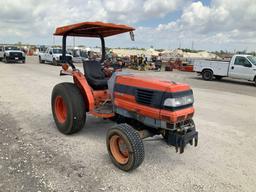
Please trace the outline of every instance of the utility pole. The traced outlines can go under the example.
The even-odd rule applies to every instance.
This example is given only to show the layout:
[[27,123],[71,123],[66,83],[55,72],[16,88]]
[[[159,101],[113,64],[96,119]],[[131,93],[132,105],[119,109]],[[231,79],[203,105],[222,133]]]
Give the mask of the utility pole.
[[192,50],[194,50],[194,41],[192,41],[191,51]]

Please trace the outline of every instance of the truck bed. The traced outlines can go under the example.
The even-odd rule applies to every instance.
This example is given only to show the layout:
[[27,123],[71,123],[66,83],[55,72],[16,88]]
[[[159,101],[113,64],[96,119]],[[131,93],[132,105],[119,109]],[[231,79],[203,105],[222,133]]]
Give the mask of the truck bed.
[[204,60],[194,60],[193,63],[194,67],[194,71],[198,72],[202,72],[205,69],[211,69],[213,71],[214,75],[223,76],[228,76],[229,64],[229,62],[227,61],[222,61]]

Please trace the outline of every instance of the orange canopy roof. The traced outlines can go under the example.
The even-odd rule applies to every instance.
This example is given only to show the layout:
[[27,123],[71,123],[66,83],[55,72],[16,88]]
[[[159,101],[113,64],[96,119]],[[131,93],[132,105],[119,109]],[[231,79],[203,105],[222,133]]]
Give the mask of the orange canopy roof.
[[133,31],[135,30],[135,29],[126,25],[119,25],[111,23],[95,22],[83,22],[75,24],[74,24],[61,27],[58,27],[53,35],[62,36],[65,34],[66,34],[69,36],[90,37],[99,37],[99,35],[106,37],[116,35],[122,33]]

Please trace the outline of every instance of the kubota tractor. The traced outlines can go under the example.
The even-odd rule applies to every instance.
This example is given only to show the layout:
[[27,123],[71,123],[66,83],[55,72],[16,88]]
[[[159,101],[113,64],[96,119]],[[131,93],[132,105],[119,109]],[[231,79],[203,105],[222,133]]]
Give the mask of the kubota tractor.
[[[124,25],[118,25],[110,23],[94,22],[85,22],[57,28],[54,35],[63,36],[62,57],[62,69],[60,75],[71,75],[73,78],[73,83],[61,83],[55,86],[52,92],[52,111],[55,122],[59,131],[64,134],[71,134],[80,131],[85,125],[87,112],[91,115],[116,122],[116,126],[108,129],[106,137],[107,150],[112,161],[120,170],[129,171],[135,169],[143,162],[144,156],[144,148],[142,140],[147,137],[158,135],[162,135],[167,144],[173,146],[182,153],[186,144],[197,145],[198,135],[192,118],[194,114],[193,102],[194,102],[192,89],[187,85],[176,83],[172,81],[147,78],[123,72],[114,72],[112,76],[107,78],[102,70],[102,66],[105,56],[105,42],[103,38],[123,33],[129,32],[133,40],[133,34],[134,28]],[[67,63],[66,58],[66,40],[67,36],[100,38],[102,47],[102,56],[101,61],[89,60],[83,62],[84,74],[74,66],[72,62]]]

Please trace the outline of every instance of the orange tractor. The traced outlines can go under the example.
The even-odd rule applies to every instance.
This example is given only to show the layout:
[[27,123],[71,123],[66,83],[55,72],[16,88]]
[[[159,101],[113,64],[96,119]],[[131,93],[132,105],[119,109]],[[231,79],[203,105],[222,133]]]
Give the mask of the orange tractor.
[[[149,137],[156,135],[162,135],[167,144],[175,147],[177,152],[183,153],[185,147],[188,143],[197,146],[198,135],[192,118],[194,114],[193,101],[193,93],[190,87],[185,84],[181,84],[170,81],[147,78],[123,72],[114,72],[111,77],[106,77],[102,69],[105,57],[105,43],[104,38],[126,32],[130,32],[131,38],[134,39],[133,31],[136,29],[125,25],[118,25],[110,23],[94,22],[85,22],[57,28],[54,35],[63,36],[62,57],[62,69],[60,75],[71,75],[73,78],[73,83],[60,83],[53,88],[51,101],[54,120],[59,131],[64,134],[71,134],[80,131],[85,125],[87,112],[91,115],[116,122],[116,126],[108,129],[106,137],[107,150],[112,161],[119,169],[126,171],[130,171],[140,166],[144,159],[144,152],[143,139]],[[102,47],[102,57],[100,61],[94,60],[83,61],[84,74],[78,70],[72,62],[66,60],[66,42],[67,36],[100,38]]]

